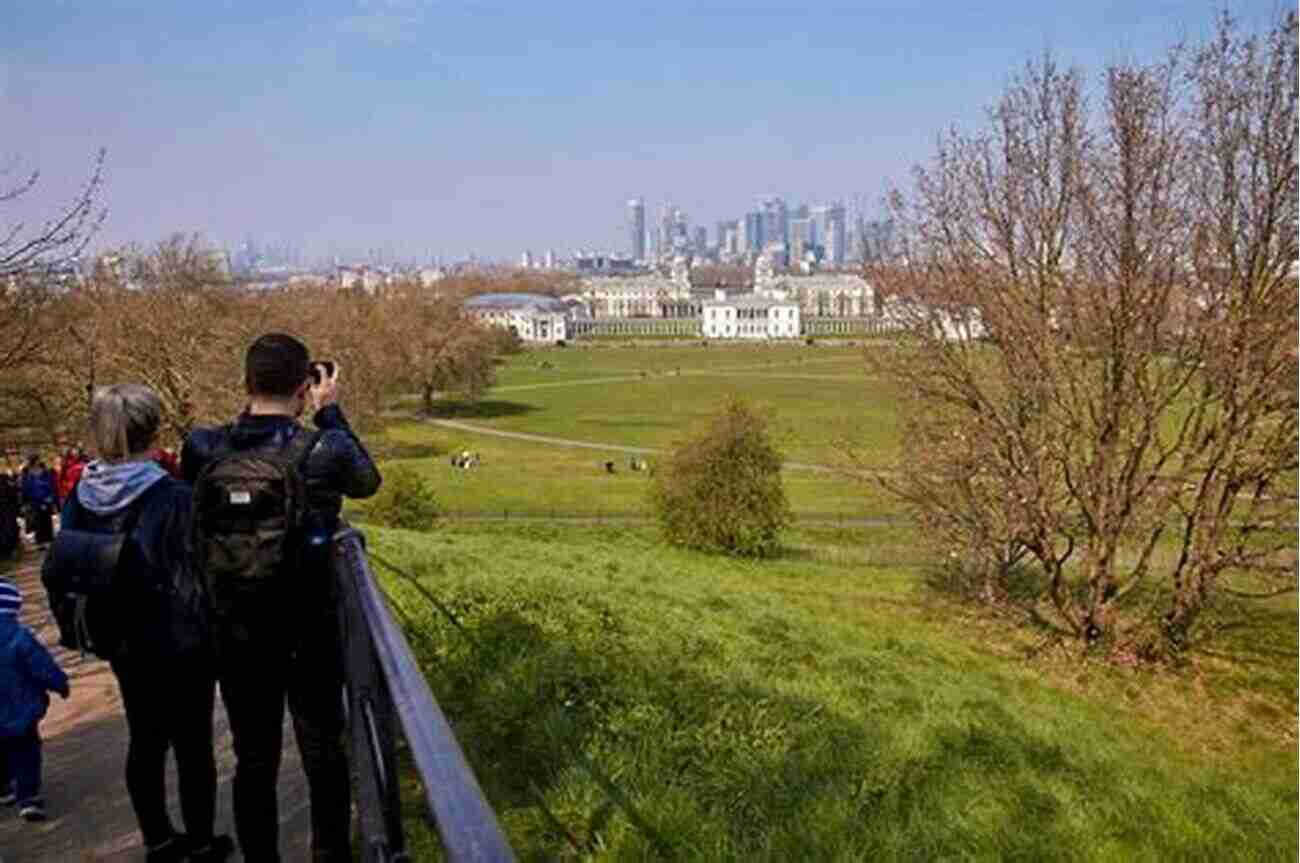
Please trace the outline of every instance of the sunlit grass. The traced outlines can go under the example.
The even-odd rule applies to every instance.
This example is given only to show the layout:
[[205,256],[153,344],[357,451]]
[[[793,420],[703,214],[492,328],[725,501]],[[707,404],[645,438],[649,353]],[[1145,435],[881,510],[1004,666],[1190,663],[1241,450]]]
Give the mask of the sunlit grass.
[[[1180,672],[1122,668],[1033,652],[1034,633],[958,606],[927,585],[916,538],[907,528],[796,531],[783,558],[758,564],[665,548],[648,529],[465,526],[425,535],[372,530],[372,547],[418,572],[424,585],[452,607],[481,645],[475,649],[398,580],[384,575],[384,584],[411,621],[410,634],[430,680],[521,859],[846,860],[869,859],[1295,859],[1296,790],[1294,600],[1280,601],[1215,657],[1193,656]],[[611,778],[655,834],[651,839],[602,791],[601,778]]]

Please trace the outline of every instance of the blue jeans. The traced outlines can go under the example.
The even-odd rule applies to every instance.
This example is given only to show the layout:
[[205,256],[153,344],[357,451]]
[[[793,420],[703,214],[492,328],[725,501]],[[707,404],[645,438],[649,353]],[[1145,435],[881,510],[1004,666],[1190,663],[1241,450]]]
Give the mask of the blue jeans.
[[41,772],[41,741],[36,724],[25,733],[14,737],[0,737],[0,791],[12,788],[16,791],[19,805],[40,802]]

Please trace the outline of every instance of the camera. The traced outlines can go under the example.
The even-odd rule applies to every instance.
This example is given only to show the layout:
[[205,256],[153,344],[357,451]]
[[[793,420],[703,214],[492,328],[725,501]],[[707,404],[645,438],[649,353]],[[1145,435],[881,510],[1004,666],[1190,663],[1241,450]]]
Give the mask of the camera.
[[312,360],[309,365],[309,371],[314,383],[318,386],[322,381],[322,367],[324,367],[324,374],[331,377],[335,374],[336,366],[332,360]]

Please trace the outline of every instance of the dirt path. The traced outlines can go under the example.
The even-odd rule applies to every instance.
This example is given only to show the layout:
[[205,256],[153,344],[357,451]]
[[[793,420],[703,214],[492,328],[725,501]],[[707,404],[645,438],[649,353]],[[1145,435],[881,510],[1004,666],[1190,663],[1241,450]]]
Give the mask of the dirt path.
[[[54,695],[49,712],[40,727],[44,760],[43,782],[49,821],[31,825],[19,819],[14,808],[0,808],[0,862],[5,863],[70,863],[84,861],[141,861],[145,856],[124,783],[127,731],[116,681],[106,663],[56,647],[57,632],[47,611],[37,563],[25,562],[17,571],[0,569],[0,573],[16,581],[24,595],[23,620],[51,650],[56,660],[71,679],[72,696],[66,701]],[[306,785],[290,726],[286,722],[284,755],[279,790],[282,852],[286,862],[310,859],[308,810]],[[217,831],[233,835],[230,788],[234,759],[224,710],[218,697],[215,723],[217,758],[219,774]],[[182,826],[175,798],[175,767],[171,767],[168,782],[173,820],[179,830]]]

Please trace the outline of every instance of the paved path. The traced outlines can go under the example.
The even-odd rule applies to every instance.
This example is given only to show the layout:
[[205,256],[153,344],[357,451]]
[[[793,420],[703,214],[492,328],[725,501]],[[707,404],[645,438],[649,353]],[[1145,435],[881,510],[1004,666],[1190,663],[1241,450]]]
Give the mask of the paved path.
[[[414,417],[418,420],[441,427],[476,434],[549,445],[642,455],[663,455],[669,451],[659,448],[643,447],[586,441],[528,433],[507,431],[457,420]],[[868,471],[822,464],[786,461],[783,466],[787,469],[843,474],[865,478],[870,478],[886,474],[886,471]]]
[[[40,730],[44,741],[44,789],[50,820],[40,824],[23,823],[13,808],[0,809],[0,860],[4,863],[70,863],[84,861],[143,861],[144,853],[124,782],[127,730],[116,683],[106,663],[56,647],[57,632],[47,612],[37,564],[26,561],[17,571],[0,571],[17,582],[24,593],[23,617],[71,678],[72,697],[66,701],[55,695]],[[286,863],[309,860],[309,827],[306,785],[290,725],[286,724],[284,760],[279,790],[282,852]],[[225,714],[218,697],[215,719],[219,776],[217,831],[232,834],[230,783],[233,772],[233,755]],[[168,780],[174,823],[182,828],[175,797],[175,773],[171,766]]]

